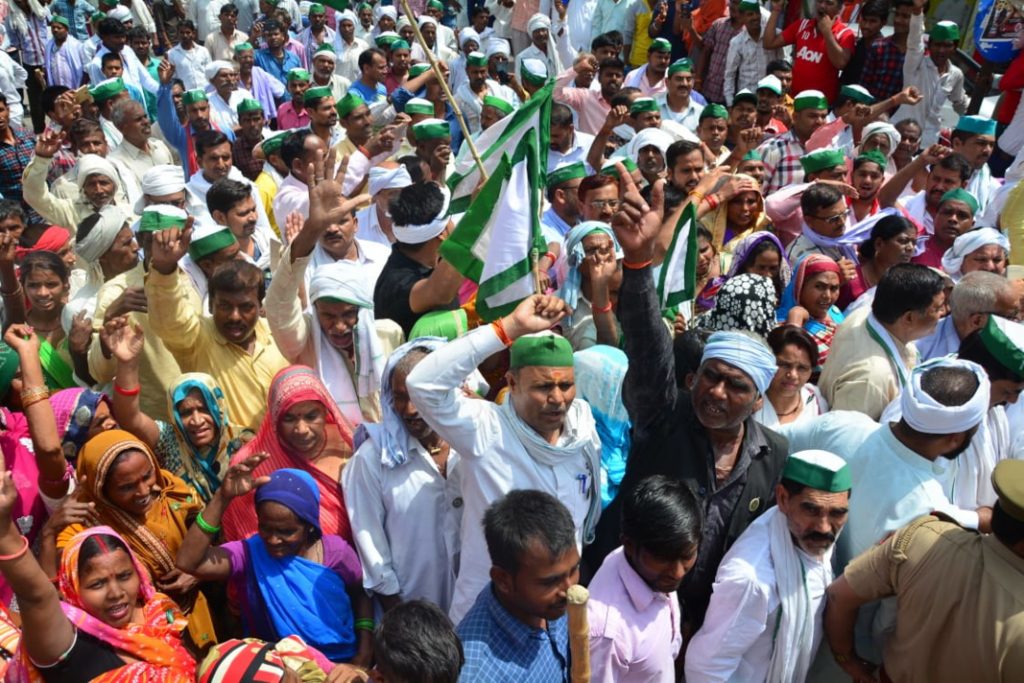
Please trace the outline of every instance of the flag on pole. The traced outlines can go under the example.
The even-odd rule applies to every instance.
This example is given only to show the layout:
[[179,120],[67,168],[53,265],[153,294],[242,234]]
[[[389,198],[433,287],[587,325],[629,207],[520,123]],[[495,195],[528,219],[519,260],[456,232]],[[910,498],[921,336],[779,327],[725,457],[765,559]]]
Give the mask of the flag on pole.
[[[448,183],[453,192],[452,205],[459,201],[468,207],[450,236],[441,245],[441,255],[463,275],[478,285],[476,309],[482,320],[489,322],[511,312],[521,300],[535,293],[534,274],[534,254],[543,254],[548,250],[541,232],[540,221],[550,130],[551,85],[535,94],[518,112],[504,119],[503,133],[495,138],[481,155],[490,176],[476,196],[472,196],[480,177],[476,164],[467,174],[454,176]],[[456,190],[469,186],[469,193],[456,196]]]
[[690,202],[684,209],[676,225],[672,239],[662,264],[657,283],[657,291],[662,311],[671,308],[684,301],[693,299],[695,295],[697,248],[697,233],[698,221],[695,203]]
[[[550,132],[550,116],[554,81],[535,93],[519,109],[495,123],[474,140],[488,177],[494,173],[504,154],[515,162],[516,151],[524,138],[537,138],[541,144],[542,155],[537,180],[543,185],[547,167],[546,163]],[[456,215],[466,211],[481,179],[480,169],[465,144],[456,159],[454,171],[446,182],[451,192],[450,214]],[[541,254],[545,253],[547,249],[542,249]]]

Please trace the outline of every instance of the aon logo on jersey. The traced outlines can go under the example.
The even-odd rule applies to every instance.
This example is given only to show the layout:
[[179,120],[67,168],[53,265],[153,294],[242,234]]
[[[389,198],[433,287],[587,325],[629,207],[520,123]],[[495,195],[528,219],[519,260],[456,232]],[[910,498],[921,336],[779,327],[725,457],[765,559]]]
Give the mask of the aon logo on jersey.
[[801,60],[816,64],[820,64],[824,56],[823,52],[814,51],[805,46],[804,46],[797,52],[796,59]]

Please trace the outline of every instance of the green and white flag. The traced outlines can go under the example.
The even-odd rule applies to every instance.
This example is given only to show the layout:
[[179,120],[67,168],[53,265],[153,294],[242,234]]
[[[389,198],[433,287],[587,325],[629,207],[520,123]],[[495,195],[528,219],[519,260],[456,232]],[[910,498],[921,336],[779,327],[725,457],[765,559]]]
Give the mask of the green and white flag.
[[[464,196],[468,207],[450,236],[441,244],[441,255],[461,273],[479,286],[475,307],[482,320],[489,322],[511,312],[520,301],[535,293],[534,259],[548,250],[541,232],[540,219],[549,141],[550,87],[538,92],[523,109],[530,108],[524,124],[514,132],[507,128],[501,142],[495,144],[497,162],[488,166],[489,178],[475,197]],[[470,182],[475,190],[480,171],[476,168],[475,177],[466,176],[452,187],[461,187],[461,182]]]
[[695,294],[697,250],[697,232],[698,222],[695,204],[691,202],[684,209],[676,225],[671,243],[665,255],[657,281],[657,291],[661,308],[665,310],[694,298]]
[[[504,117],[474,139],[475,144],[488,175],[493,175],[504,154],[515,163],[516,153],[522,141],[528,138],[536,139],[542,143],[539,149],[544,151],[537,182],[543,183],[546,170],[546,157],[550,135],[550,116],[554,84],[552,82],[535,93],[511,115]],[[454,171],[446,182],[451,192],[450,214],[457,215],[467,210],[473,194],[481,180],[480,170],[468,148],[468,144],[464,143],[456,159]],[[542,249],[541,254],[545,253],[546,249]]]

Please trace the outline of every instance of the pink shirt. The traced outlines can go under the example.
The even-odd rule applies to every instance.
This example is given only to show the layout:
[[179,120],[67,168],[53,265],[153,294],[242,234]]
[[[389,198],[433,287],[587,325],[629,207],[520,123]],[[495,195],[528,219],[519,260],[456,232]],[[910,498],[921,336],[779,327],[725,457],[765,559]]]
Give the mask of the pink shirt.
[[678,598],[675,592],[669,594],[653,591],[625,559],[623,548],[619,547],[606,557],[589,586],[590,598],[587,604],[590,642],[590,655],[593,683],[675,683],[674,662],[681,649],[680,614]]
[[592,90],[588,88],[581,88],[567,87],[575,78],[575,71],[571,68],[562,73],[557,79],[553,95],[555,100],[563,103],[575,110],[578,115],[578,121],[577,130],[593,135],[597,135],[604,124],[611,107],[610,103],[604,99],[599,90]]
[[302,112],[296,112],[292,102],[288,101],[279,106],[277,117],[279,130],[284,130],[309,127],[310,123],[310,116],[307,109],[303,108]]

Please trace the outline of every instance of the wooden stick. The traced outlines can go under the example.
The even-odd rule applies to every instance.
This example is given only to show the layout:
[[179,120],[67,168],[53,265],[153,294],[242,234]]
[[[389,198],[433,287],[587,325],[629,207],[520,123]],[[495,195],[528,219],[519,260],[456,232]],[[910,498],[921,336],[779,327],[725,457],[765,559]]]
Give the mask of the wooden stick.
[[530,253],[531,267],[534,277],[535,294],[544,294],[542,287],[542,280],[539,267],[539,251],[537,248],[533,248]]
[[489,177],[482,160],[472,138],[471,133],[465,121],[462,113],[448,85],[435,54],[426,44],[420,31],[416,17],[412,11],[407,0],[401,0],[403,12],[409,19],[417,41],[428,58],[436,78],[442,87],[448,102],[453,110],[464,136],[463,143],[467,145],[480,171],[482,178],[482,182],[486,182]]
[[580,585],[573,585],[567,590],[569,639],[571,668],[570,683],[590,683],[591,675],[589,652],[589,630],[587,612],[588,590]]

